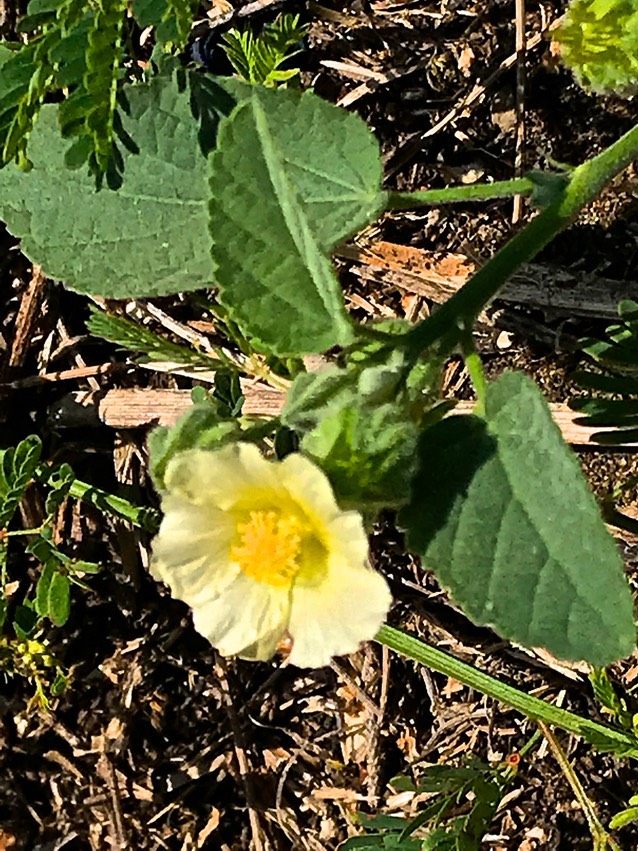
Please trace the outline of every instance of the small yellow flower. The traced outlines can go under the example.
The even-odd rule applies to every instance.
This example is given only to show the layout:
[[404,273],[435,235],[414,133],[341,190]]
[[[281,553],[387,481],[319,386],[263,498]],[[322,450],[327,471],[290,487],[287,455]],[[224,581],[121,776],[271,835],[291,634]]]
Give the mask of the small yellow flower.
[[215,451],[191,450],[176,455],[167,466],[163,499],[164,518],[155,544],[151,568],[155,576],[168,584],[174,596],[192,606],[195,628],[225,655],[238,655],[246,659],[265,660],[271,657],[282,639],[292,636],[291,663],[305,668],[326,665],[332,656],[354,652],[361,641],[373,638],[386,616],[392,598],[384,578],[366,566],[368,543],[359,513],[339,510],[326,475],[303,455],[293,453],[280,462],[266,460],[253,444],[237,443]]

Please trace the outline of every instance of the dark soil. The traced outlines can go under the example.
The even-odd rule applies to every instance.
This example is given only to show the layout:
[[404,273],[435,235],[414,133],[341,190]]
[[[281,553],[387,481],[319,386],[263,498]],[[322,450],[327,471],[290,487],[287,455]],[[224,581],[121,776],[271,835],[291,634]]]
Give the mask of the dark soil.
[[[69,688],[42,713],[29,706],[34,688],[20,677],[5,680],[0,697],[0,847],[39,851],[94,849],[249,849],[258,833],[266,849],[333,849],[358,831],[357,812],[416,815],[419,803],[388,785],[395,775],[418,773],[418,761],[450,763],[474,755],[495,765],[519,750],[536,732],[533,722],[446,678],[371,645],[325,669],[308,672],[280,665],[225,661],[193,630],[188,609],[148,576],[149,536],[70,501],[60,516],[57,532],[68,553],[107,565],[85,591],[75,588],[70,622],[45,634],[51,650],[73,677]],[[355,67],[377,73],[377,80],[347,107],[362,116],[380,139],[390,188],[406,190],[514,176],[515,140],[515,66],[493,75],[515,48],[514,4],[498,0],[475,3],[324,0],[322,6],[286,2],[277,8],[303,10],[312,27],[303,60],[303,83],[336,103],[367,80]],[[585,673],[510,645],[467,621],[405,550],[389,516],[377,525],[371,541],[375,565],[389,577],[397,601],[390,620],[509,683],[601,721]],[[34,431],[43,437],[47,459],[69,462],[81,479],[131,499],[158,505],[146,471],[145,430],[117,431],[104,427],[55,431],[49,413],[70,391],[128,386],[190,386],[188,379],[155,379],[129,363],[97,378],[4,388],[0,412],[1,443],[8,446]],[[624,133],[636,119],[633,102],[587,95],[557,63],[545,38],[526,55],[524,170],[584,161]],[[3,383],[21,381],[37,373],[126,360],[115,348],[85,335],[86,301],[49,281],[39,320],[21,364],[9,369],[17,313],[32,273],[29,264],[6,233],[1,246]],[[593,843],[583,812],[550,749],[536,745],[524,759],[482,846],[497,849],[590,849]],[[635,267],[638,227],[635,172],[631,169],[539,257],[540,262],[588,271],[626,282],[627,297],[638,297]],[[545,330],[545,334],[513,332],[505,349],[498,347],[499,327],[488,328],[479,338],[490,377],[513,365],[535,376],[552,401],[565,401],[574,391],[570,376],[582,356],[557,350],[555,343],[566,325],[572,338],[602,331],[606,323],[497,303],[510,326]],[[387,215],[362,237],[486,259],[521,225],[512,224],[512,200]],[[557,734],[603,825],[638,789],[637,766]],[[635,454],[588,451],[582,458],[595,492],[602,496],[638,468]],[[383,309],[402,315],[404,303],[397,290],[372,291],[343,268],[344,287]],[[37,567],[17,546],[12,549],[10,576],[25,593],[37,580]],[[528,39],[563,13],[564,2],[547,0],[527,14]],[[486,84],[484,96],[423,141],[418,138],[451,112],[481,80]],[[611,674],[633,711],[637,668],[630,659]],[[35,526],[42,511],[42,495],[33,491],[23,510],[23,523]],[[620,541],[633,582],[638,574],[638,548],[628,538]],[[165,311],[179,310],[182,322],[201,318],[197,306],[166,300]],[[624,849],[638,848],[638,830],[627,826],[617,840]],[[467,395],[469,385],[461,372],[455,394]]]

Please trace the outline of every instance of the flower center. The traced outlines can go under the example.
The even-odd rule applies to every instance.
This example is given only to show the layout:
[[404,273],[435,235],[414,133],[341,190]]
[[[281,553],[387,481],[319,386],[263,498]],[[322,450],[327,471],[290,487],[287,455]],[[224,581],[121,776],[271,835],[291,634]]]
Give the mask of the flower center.
[[262,582],[275,586],[288,586],[300,569],[298,558],[300,553],[302,525],[295,515],[281,515],[278,511],[250,510],[248,522],[237,524],[240,543],[231,547],[231,559],[238,563],[244,574],[258,582]]

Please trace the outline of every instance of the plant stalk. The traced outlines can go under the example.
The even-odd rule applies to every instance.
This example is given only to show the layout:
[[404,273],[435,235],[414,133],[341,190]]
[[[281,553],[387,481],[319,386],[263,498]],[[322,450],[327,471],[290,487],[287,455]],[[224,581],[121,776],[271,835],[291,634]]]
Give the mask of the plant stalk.
[[114,515],[128,520],[135,525],[153,533],[158,532],[160,520],[160,513],[154,509],[137,506],[125,499],[113,495],[76,479],[70,486],[69,495],[88,503],[94,506],[104,513]]
[[638,759],[638,740],[626,732],[592,721],[540,699],[527,694],[514,687],[510,686],[399,630],[383,624],[375,638],[378,642],[434,670],[449,676],[466,685],[513,708],[531,719],[553,725],[582,738],[602,750],[612,751],[616,754]]
[[442,353],[450,352],[458,345],[463,328],[472,326],[480,311],[496,296],[507,280],[522,264],[530,261],[561,231],[573,222],[584,207],[595,199],[606,184],[638,157],[638,125],[600,154],[574,169],[568,181],[556,199],[552,202],[499,250],[468,282],[465,286],[430,317],[408,332],[404,338],[413,359],[440,339]]
[[549,745],[563,773],[574,793],[575,797],[584,813],[593,841],[593,851],[622,851],[616,842],[607,832],[599,820],[593,805],[586,793],[575,771],[559,743],[547,726],[541,721],[539,726]]
[[530,195],[534,190],[536,184],[529,178],[524,177],[515,179],[490,183],[479,183],[440,189],[405,192],[390,191],[387,197],[386,210],[400,210],[413,209],[420,206],[438,206],[450,203],[459,203],[473,201],[506,198],[516,195]]

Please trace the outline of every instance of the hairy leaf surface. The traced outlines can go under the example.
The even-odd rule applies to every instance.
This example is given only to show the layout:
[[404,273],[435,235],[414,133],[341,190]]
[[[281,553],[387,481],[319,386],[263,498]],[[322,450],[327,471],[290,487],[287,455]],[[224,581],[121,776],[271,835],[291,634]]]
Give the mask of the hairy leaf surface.
[[[157,78],[149,84],[132,87],[129,92],[129,116],[123,116],[124,129],[130,137],[129,147],[139,151],[124,150],[124,186],[117,192],[105,188],[96,193],[94,179],[83,170],[69,171],[64,164],[68,143],[60,138],[54,105],[45,106],[30,139],[29,154],[34,166],[28,174],[9,166],[0,172],[0,216],[13,234],[21,238],[24,254],[43,267],[47,275],[62,281],[73,290],[114,298],[153,296],[201,288],[211,283],[213,268],[209,252],[207,171],[199,140],[200,126],[192,114],[188,88],[181,93],[175,80]],[[220,90],[220,108],[227,108],[229,97]]]
[[389,403],[376,406],[359,405],[353,394],[349,404],[336,407],[302,440],[302,449],[308,456],[317,461],[329,478],[342,504],[358,506],[363,503],[380,508],[403,503],[407,498],[407,483],[413,468],[417,429],[399,407]]
[[477,623],[493,626],[503,637],[532,646],[543,646],[562,659],[585,660],[600,667],[631,653],[635,640],[631,595],[623,571],[622,561],[572,452],[564,443],[541,392],[529,378],[516,373],[507,373],[487,388],[486,421],[472,416],[446,419],[424,433],[419,446],[419,467],[410,504],[402,513],[401,521],[408,531],[410,547],[421,555],[462,608]]
[[211,158],[211,229],[216,276],[224,302],[244,329],[279,355],[322,351],[333,345],[348,343],[352,335],[339,284],[327,255],[332,247],[375,217],[382,206],[381,169],[378,145],[362,121],[312,95],[255,88],[220,128],[219,146]]

